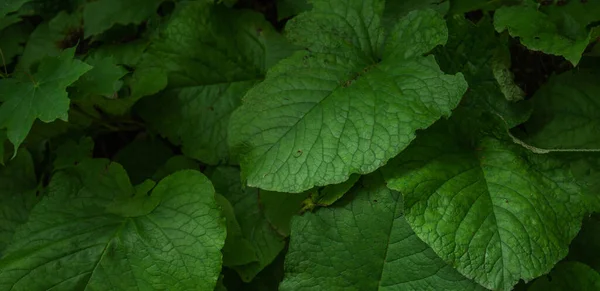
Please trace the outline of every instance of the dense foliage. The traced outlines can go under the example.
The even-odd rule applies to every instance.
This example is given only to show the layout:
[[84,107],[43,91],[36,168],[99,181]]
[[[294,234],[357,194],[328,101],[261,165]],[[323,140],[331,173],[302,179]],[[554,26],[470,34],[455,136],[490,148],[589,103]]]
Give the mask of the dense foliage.
[[600,1],[472,0],[37,0],[3,0],[0,11],[0,290],[484,290],[600,290],[600,184],[600,17]]

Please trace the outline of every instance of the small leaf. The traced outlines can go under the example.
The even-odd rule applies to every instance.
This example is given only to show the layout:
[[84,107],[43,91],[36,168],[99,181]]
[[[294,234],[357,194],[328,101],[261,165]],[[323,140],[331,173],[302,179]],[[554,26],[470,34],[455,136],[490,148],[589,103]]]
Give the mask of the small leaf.
[[46,57],[41,63],[37,72],[28,79],[24,77],[17,79],[0,79],[0,99],[3,103],[0,107],[0,128],[6,128],[8,138],[17,149],[29,132],[35,120],[39,119],[46,123],[59,119],[67,121],[69,106],[70,102],[65,88],[72,84],[82,75],[91,69],[89,65],[74,59],[74,49],[67,49],[57,57]]

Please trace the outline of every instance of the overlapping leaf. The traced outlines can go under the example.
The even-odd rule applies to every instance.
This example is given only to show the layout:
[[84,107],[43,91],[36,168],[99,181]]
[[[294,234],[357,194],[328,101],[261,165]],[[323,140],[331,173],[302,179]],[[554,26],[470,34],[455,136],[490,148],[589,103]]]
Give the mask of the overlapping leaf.
[[573,64],[577,65],[585,49],[590,41],[591,33],[587,26],[591,23],[600,20],[600,1],[569,1],[564,5],[551,5],[547,7],[542,7],[534,0],[524,0],[522,5],[516,6],[503,7],[497,10],[494,15],[495,28],[500,32],[507,30],[511,36],[519,38],[522,44],[533,50],[538,50],[550,54],[563,56]]
[[449,35],[448,43],[434,51],[442,70],[448,73],[462,72],[469,84],[469,90],[460,104],[474,110],[492,112],[503,117],[510,127],[520,124],[528,119],[531,111],[531,104],[522,100],[524,94],[522,90],[514,84],[513,77],[509,70],[510,66],[510,55],[508,47],[508,39],[504,37],[496,37],[490,17],[485,17],[475,24],[464,18],[461,14],[448,19]]
[[221,265],[220,251],[225,239],[225,226],[214,197],[214,190],[209,180],[197,171],[181,171],[162,180],[154,189],[150,195],[146,193],[154,183],[145,183],[134,189],[121,166],[105,160],[88,160],[75,167],[58,173],[52,179],[48,195],[34,207],[27,222],[18,229],[11,244],[0,261],[0,288],[4,290],[152,290],[161,289],[184,290],[212,290],[217,282]]
[[572,71],[551,77],[547,84],[540,88],[533,97],[535,107],[531,119],[524,125],[528,135],[526,141],[531,145],[546,149],[600,149],[600,82],[600,72],[596,71],[585,70],[583,71]]
[[285,264],[286,276],[279,290],[359,290],[363,291],[376,290],[484,290],[480,286],[465,278],[445,263],[424,243],[414,234],[403,215],[403,204],[401,195],[397,192],[388,190],[379,172],[362,179],[349,194],[332,207],[320,209],[315,213],[308,213],[293,219],[290,246]]
[[[239,225],[239,232],[232,230],[228,237],[224,251],[224,263],[236,270],[242,279],[247,282],[251,281],[255,276],[275,259],[285,246],[285,239],[289,234],[289,225],[291,217],[299,211],[301,201],[305,199],[307,195],[297,194],[273,193],[250,188],[243,188],[240,179],[239,169],[231,167],[217,167],[211,177],[218,193],[223,195],[231,204],[235,216],[229,219],[236,219],[236,223],[230,223]],[[240,263],[253,257],[257,260],[241,265]],[[255,253],[240,253],[246,250]],[[249,246],[253,250],[248,250]]]
[[262,79],[267,68],[282,57],[287,55],[288,50],[283,40],[264,19],[262,15],[248,11],[235,11],[227,9],[220,5],[215,6],[209,3],[189,2],[180,5],[158,38],[154,40],[133,76],[132,91],[133,96],[152,94],[165,87],[168,81],[167,91],[160,95],[144,99],[138,107],[140,113],[147,123],[176,144],[182,145],[185,154],[208,164],[226,163],[230,161],[227,145],[227,129],[231,112],[239,105],[242,95],[252,86]]
[[99,34],[110,28],[116,24],[126,25],[127,24],[138,24],[155,14],[159,6],[164,0],[98,0],[86,4],[83,12],[84,28],[85,37]]
[[568,245],[578,232],[584,215],[598,209],[598,196],[587,193],[570,171],[568,163],[552,155],[537,155],[514,143],[507,135],[502,123],[484,115],[461,115],[457,117],[456,112],[452,122],[440,122],[425,132],[406,150],[384,168],[389,188],[402,192],[405,198],[406,218],[418,236],[431,246],[436,253],[463,274],[488,288],[499,290],[510,290],[519,279],[530,280],[548,272],[561,259],[567,255]]
[[39,24],[31,34],[24,49],[23,53],[20,57],[16,72],[22,75],[23,71],[29,72],[32,66],[47,56],[59,56],[65,48],[76,45],[76,43],[70,43],[70,39],[75,38],[79,35],[81,28],[81,15],[76,13],[70,14],[64,11],[62,11],[49,21]]
[[322,0],[313,2],[314,9],[291,20],[286,28],[289,38],[306,49],[281,62],[269,72],[265,81],[252,88],[245,97],[243,106],[234,113],[229,131],[230,143],[241,159],[242,170],[250,186],[282,192],[301,192],[313,187],[344,182],[353,173],[365,174],[374,171],[400,152],[413,140],[416,130],[426,128],[442,116],[448,116],[466,90],[466,83],[461,75],[446,75],[440,71],[433,56],[422,56],[436,46],[446,42],[447,30],[441,15],[431,9],[410,13],[397,24],[385,43],[381,21],[384,5],[383,1]]

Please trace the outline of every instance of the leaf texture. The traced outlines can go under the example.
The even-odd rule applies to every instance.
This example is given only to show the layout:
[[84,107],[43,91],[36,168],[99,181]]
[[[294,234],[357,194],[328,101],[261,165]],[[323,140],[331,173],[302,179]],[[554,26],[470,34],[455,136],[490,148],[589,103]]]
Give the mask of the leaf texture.
[[465,278],[444,262],[424,243],[416,236],[403,216],[403,204],[401,195],[397,192],[387,189],[379,172],[363,178],[342,200],[328,208],[322,208],[314,213],[308,213],[293,219],[290,246],[285,264],[286,275],[279,290],[358,290],[362,291],[377,290],[484,290],[480,286]]
[[442,116],[449,116],[451,111],[458,103],[466,89],[466,83],[461,75],[446,75],[440,71],[433,56],[422,56],[436,46],[446,42],[447,30],[442,16],[432,10],[424,10],[410,13],[399,22],[384,45],[383,29],[380,24],[384,1],[313,0],[314,9],[291,20],[287,28],[288,37],[306,49],[281,62],[270,70],[265,81],[252,88],[246,95],[242,107],[234,113],[229,131],[229,140],[234,152],[239,155],[243,173],[249,186],[280,192],[302,192],[313,187],[344,182],[353,173],[365,174],[374,171],[400,152],[413,140],[416,130],[426,128]]
[[52,178],[48,195],[34,207],[27,222],[18,229],[11,244],[0,261],[0,289],[5,290],[185,290],[211,290],[215,287],[221,267],[221,249],[225,239],[225,226],[214,196],[214,190],[209,180],[199,172],[190,170],[178,172],[162,180],[148,197],[146,186],[134,188],[130,183],[122,167],[106,160],[87,160],[74,168],[59,172]]
[[405,199],[406,219],[418,235],[443,259],[452,265],[461,273],[488,288],[496,290],[509,290],[521,279],[527,281],[546,273],[560,260],[567,255],[568,245],[578,232],[583,216],[598,208],[598,197],[587,193],[572,174],[567,163],[553,155],[537,155],[514,143],[507,135],[501,122],[487,115],[468,115],[454,113],[452,122],[440,122],[425,132],[404,152],[383,169],[389,188],[402,192]]

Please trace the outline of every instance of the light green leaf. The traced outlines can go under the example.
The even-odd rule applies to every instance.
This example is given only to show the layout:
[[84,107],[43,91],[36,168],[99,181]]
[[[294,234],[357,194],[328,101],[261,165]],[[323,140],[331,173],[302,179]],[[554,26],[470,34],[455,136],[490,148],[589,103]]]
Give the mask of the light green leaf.
[[83,13],[85,38],[99,34],[107,30],[116,24],[126,25],[129,24],[138,24],[155,14],[159,6],[164,0],[99,0],[86,3]]
[[285,264],[286,274],[280,290],[358,290],[362,291],[377,290],[484,290],[476,284],[465,278],[445,263],[424,243],[417,237],[403,217],[403,204],[401,195],[397,192],[388,190],[379,173],[365,177],[357,183],[351,192],[331,207],[318,210],[293,219],[290,245]]
[[546,149],[600,149],[600,96],[597,92],[600,92],[600,72],[596,71],[580,70],[582,71],[570,71],[550,78],[547,83],[538,90],[533,97],[534,110],[530,120],[524,125],[528,136],[525,141],[533,146]]
[[[151,193],[150,197],[135,191],[122,167],[106,160],[87,160],[74,168],[55,174],[50,184],[48,195],[34,207],[27,222],[18,229],[11,244],[0,262],[0,290],[158,290],[162,289],[179,290],[212,290],[216,285],[221,267],[221,250],[226,236],[225,225],[214,197],[214,190],[209,180],[197,171],[181,171],[162,180]],[[144,204],[155,200],[160,201],[158,206],[146,214],[140,213],[139,208],[150,210]],[[129,207],[121,207],[118,212],[114,207],[118,201],[126,202]]]
[[89,65],[74,59],[74,49],[67,49],[57,57],[46,57],[41,63],[37,72],[29,78],[23,76],[17,80],[13,78],[0,80],[0,101],[4,103],[0,107],[0,128],[6,128],[8,138],[16,148],[24,141],[32,126],[34,121],[38,119],[46,123],[59,119],[67,121],[70,100],[67,95],[66,88],[78,79],[83,74],[91,69]]
[[36,192],[37,184],[37,179],[34,170],[34,166],[32,158],[29,152],[25,150],[21,150],[13,160],[8,161],[5,166],[0,166],[0,257],[2,257],[5,248],[10,242],[14,232],[18,225],[26,222],[29,215],[29,212],[37,200]]
[[[281,58],[287,56],[292,48],[284,42],[282,38],[260,14],[246,10],[232,10],[225,7],[196,1],[179,4],[169,21],[150,46],[134,74],[131,86],[133,97],[156,93],[168,84],[167,91],[161,94],[143,99],[137,106],[138,112],[148,124],[177,145],[182,145],[183,154],[212,165],[232,163],[227,145],[227,130],[230,116],[233,110],[238,107],[245,92],[264,77],[266,69]],[[147,84],[156,84],[151,86],[149,91]]]
[[530,291],[553,291],[576,290],[600,290],[600,274],[588,266],[578,262],[561,262],[547,275],[537,279],[528,289]]
[[522,44],[530,49],[564,57],[574,65],[577,65],[590,40],[590,33],[586,26],[593,21],[600,20],[600,3],[596,1],[589,1],[590,3],[582,3],[582,1],[571,1],[564,7],[547,8],[543,9],[538,8],[538,3],[533,0],[525,0],[522,5],[517,6],[503,7],[497,10],[494,15],[494,24],[497,31],[501,32],[507,30],[511,36],[519,38]]
[[245,97],[243,106],[234,113],[229,131],[229,140],[234,152],[239,155],[243,172],[249,186],[281,192],[301,192],[314,187],[344,182],[353,173],[364,174],[374,171],[400,152],[414,139],[416,130],[426,128],[442,116],[449,116],[468,86],[461,75],[446,75],[441,72],[433,56],[422,56],[447,40],[447,31],[443,17],[433,10],[424,10],[410,13],[398,23],[384,46],[380,21],[383,9],[383,1],[322,0],[313,2],[314,8],[311,12],[302,14],[288,22],[287,32],[290,38],[307,49],[281,62],[270,70],[265,81],[251,89]]
[[92,156],[94,145],[94,141],[88,137],[84,137],[77,141],[70,139],[65,142],[58,147],[55,152],[56,154],[56,158],[53,163],[54,170],[60,170],[75,166],[76,165],[86,159]]
[[424,133],[408,148],[383,169],[389,187],[402,193],[405,199],[406,218],[418,236],[422,239],[443,259],[452,265],[461,273],[488,288],[496,290],[509,290],[521,279],[527,281],[549,272],[556,263],[567,255],[568,246],[579,230],[582,218],[599,206],[598,196],[585,192],[571,172],[568,163],[553,155],[537,155],[514,143],[508,135],[502,122],[491,116],[483,115],[468,116],[464,113],[455,113],[450,121],[438,123]]
[[448,18],[449,38],[448,43],[434,51],[441,68],[446,72],[451,74],[459,72],[463,73],[469,85],[469,90],[461,102],[462,106],[473,110],[488,111],[502,116],[511,128],[528,120],[531,111],[531,102],[517,102],[523,94],[519,87],[515,85],[509,69],[510,65],[510,55],[507,37],[497,37],[490,18],[484,16],[476,25],[461,15],[455,15]]
[[[240,276],[243,281],[250,282],[255,276],[275,259],[285,246],[285,239],[289,234],[289,224],[292,216],[300,210],[301,201],[305,199],[307,195],[268,192],[250,188],[242,188],[239,169],[232,167],[218,167],[210,177],[218,193],[223,195],[231,204],[240,227],[243,237],[252,244],[255,254],[259,261],[249,264],[232,267]],[[245,247],[242,240],[238,240],[239,248]],[[232,261],[236,258],[224,258],[224,261]],[[225,257],[229,254],[234,255],[236,253],[224,253]]]

